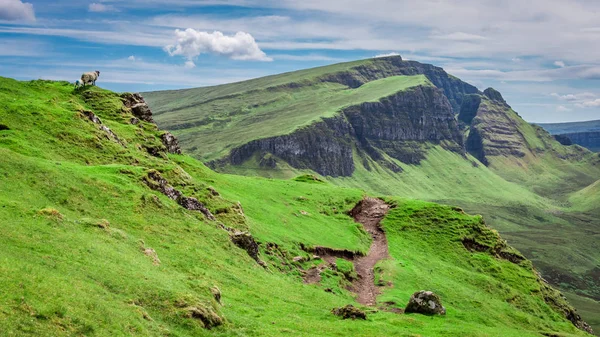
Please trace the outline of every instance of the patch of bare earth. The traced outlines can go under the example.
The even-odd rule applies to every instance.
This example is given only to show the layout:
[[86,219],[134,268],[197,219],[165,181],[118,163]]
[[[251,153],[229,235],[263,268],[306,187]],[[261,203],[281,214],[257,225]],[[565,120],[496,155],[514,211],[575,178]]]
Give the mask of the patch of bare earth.
[[353,209],[351,213],[357,223],[361,223],[373,239],[369,252],[366,256],[354,258],[355,269],[359,277],[353,284],[352,291],[358,295],[357,301],[363,305],[374,306],[376,303],[376,296],[380,293],[375,284],[374,267],[381,260],[389,257],[387,239],[385,233],[380,226],[380,222],[389,210],[389,205],[380,199],[372,198],[366,198]]
[[[369,251],[366,256],[361,256],[355,253],[347,251],[338,251],[323,247],[317,247],[313,252],[330,265],[335,263],[336,258],[342,258],[347,260],[353,262],[358,278],[353,283],[350,290],[357,294],[357,301],[363,305],[374,306],[376,303],[376,297],[380,292],[375,284],[374,267],[379,261],[388,257],[388,243],[384,232],[380,226],[380,222],[389,210],[389,206],[382,200],[374,198],[366,198],[359,203],[350,213],[357,222],[362,224],[364,228],[371,236],[373,240]],[[304,277],[304,282],[311,284],[320,282],[321,278],[321,272],[328,267],[324,264],[307,270]]]

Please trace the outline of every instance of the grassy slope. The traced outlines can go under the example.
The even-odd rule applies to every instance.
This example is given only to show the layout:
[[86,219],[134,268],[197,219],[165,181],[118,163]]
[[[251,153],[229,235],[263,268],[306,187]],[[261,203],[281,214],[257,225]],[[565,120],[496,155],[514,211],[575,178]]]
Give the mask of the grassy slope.
[[[303,284],[296,269],[280,265],[281,261],[262,254],[271,263],[269,271],[263,270],[241,250],[231,244],[226,233],[197,213],[184,210],[173,201],[146,187],[141,180],[149,169],[157,169],[176,187],[200,199],[228,226],[250,229],[260,242],[275,242],[288,254],[300,254],[298,243],[327,246],[364,251],[368,244],[362,231],[343,213],[362,197],[362,192],[321,183],[281,181],[216,174],[188,156],[151,157],[137,145],[157,142],[158,131],[144,122],[141,128],[125,123],[131,115],[121,109],[118,96],[97,88],[88,89],[91,94],[74,94],[67,82],[19,82],[0,77],[0,123],[11,129],[0,131],[0,204],[0,323],[2,335],[66,335],[109,336],[129,335],[212,336],[278,336],[288,333],[298,336],[381,336],[398,335],[537,336],[540,331],[560,331],[565,335],[583,335],[541,303],[529,265],[518,266],[478,254],[470,254],[455,242],[480,220],[437,206],[404,200],[398,212],[426,209],[429,214],[418,223],[398,215],[386,219],[394,259],[386,262],[399,282],[385,294],[403,306],[411,292],[425,287],[441,291],[449,316],[433,318],[380,312],[371,314],[367,322],[338,320],[328,312],[332,307],[354,302],[348,292],[338,287],[335,294],[324,292],[322,287]],[[227,319],[225,326],[205,331],[200,322],[187,316],[188,306],[212,308]],[[106,138],[101,130],[78,114],[79,109],[92,109],[127,145],[126,149]],[[216,285],[222,290],[224,306],[220,307],[211,299],[209,288]],[[141,248],[155,248],[161,263],[157,267],[150,256],[143,255]],[[236,216],[232,209],[241,200],[247,218]],[[524,300],[508,305],[505,297],[512,292]],[[435,278],[416,278],[434,268],[440,271]],[[414,242],[421,234],[426,236],[413,251],[405,242]],[[210,196],[208,184],[220,191],[222,197]],[[484,300],[489,313],[476,303]],[[427,251],[427,263],[408,263],[422,260]],[[409,231],[395,229],[411,224]],[[463,226],[459,233],[450,229]]]
[[[194,92],[180,91],[161,93],[148,93],[144,94],[150,105],[160,106],[160,111],[172,111],[168,114],[155,116],[161,126],[172,131],[191,155],[204,160],[212,160],[225,156],[231,149],[257,139],[288,134],[301,127],[309,125],[323,117],[331,117],[344,108],[358,103],[375,101],[414,86],[431,84],[424,75],[410,76],[394,76],[370,82],[356,89],[351,89],[338,83],[320,82],[317,77],[320,73],[317,68],[307,72],[302,72],[301,78],[312,79],[311,85],[283,86],[277,87],[279,77],[262,79],[264,84],[246,83],[245,91],[238,92],[239,83],[233,84],[231,90],[236,95],[213,98],[214,93],[205,91],[216,90],[220,87],[192,89]],[[197,139],[203,139],[202,149],[198,149],[196,145]],[[292,73],[291,78],[282,76],[288,81],[299,77]],[[167,99],[174,99],[173,103],[167,104],[163,102]],[[218,91],[219,95],[227,95],[229,91],[224,92]],[[193,98],[194,104],[186,103]]]

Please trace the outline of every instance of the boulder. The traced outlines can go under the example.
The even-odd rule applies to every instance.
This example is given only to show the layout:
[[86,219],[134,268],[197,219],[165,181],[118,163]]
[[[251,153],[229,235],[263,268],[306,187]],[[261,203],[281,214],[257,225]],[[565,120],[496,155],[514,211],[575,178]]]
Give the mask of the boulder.
[[161,139],[163,144],[167,149],[168,152],[174,154],[181,154],[182,152],[180,146],[179,146],[177,138],[170,133],[166,132],[161,135]]
[[354,305],[346,305],[346,306],[338,308],[334,308],[332,311],[333,314],[337,316],[342,317],[342,319],[359,319],[366,320],[366,313],[362,310],[353,306]]
[[430,291],[418,291],[412,295],[405,309],[405,313],[415,313],[427,315],[446,315],[446,309],[442,306],[440,297],[434,293]]
[[155,124],[155,123],[152,117],[152,113],[150,109],[144,99],[140,94],[136,93],[133,94],[129,93],[125,93],[120,96],[125,106],[131,110],[134,116],[144,121]]

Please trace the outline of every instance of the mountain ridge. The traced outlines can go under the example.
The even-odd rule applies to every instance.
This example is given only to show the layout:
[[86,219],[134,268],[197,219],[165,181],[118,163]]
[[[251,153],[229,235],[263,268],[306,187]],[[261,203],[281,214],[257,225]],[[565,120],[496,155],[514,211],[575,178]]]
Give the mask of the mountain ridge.
[[[593,250],[594,244],[586,233],[598,233],[599,229],[586,219],[600,219],[598,211],[579,205],[585,189],[600,178],[599,156],[580,147],[562,145],[543,129],[525,122],[510,106],[498,91],[489,88],[482,92],[436,67],[394,57],[360,61],[308,70],[275,77],[280,82],[286,82],[287,94],[296,94],[311,87],[308,81],[297,88],[293,81],[305,73],[344,84],[348,91],[370,82],[364,79],[380,80],[386,76],[423,74],[436,88],[430,90],[439,94],[414,96],[406,100],[394,100],[390,106],[384,104],[389,98],[341,109],[335,118],[324,119],[282,136],[253,140],[242,145],[236,143],[236,134],[246,132],[225,120],[221,126],[231,134],[219,147],[227,150],[218,158],[206,157],[203,143],[213,141],[194,130],[171,130],[179,136],[185,149],[220,172],[277,178],[290,178],[299,174],[321,174],[322,178],[340,186],[359,188],[378,193],[393,194],[456,205],[485,216],[487,221],[540,266],[543,275],[551,275],[555,285],[561,284],[579,295],[600,300],[600,279],[593,275],[600,255]],[[194,105],[187,101],[188,111],[170,114],[167,107],[157,103],[160,98],[147,93],[149,105],[166,111],[157,117],[158,123],[168,129],[170,118],[195,118]],[[210,107],[198,107],[207,111],[225,111],[240,104],[224,98],[212,101]],[[278,107],[283,110],[293,111],[299,117],[313,112],[295,107],[292,100],[283,100]],[[260,83],[268,88],[269,77],[231,85],[237,90],[243,90],[244,83]],[[275,114],[259,121],[275,125],[282,120]],[[445,126],[426,126],[436,118],[446,118]],[[439,98],[442,109],[433,109],[434,96]],[[251,108],[242,113],[251,117],[257,112]],[[269,95],[266,91],[262,101],[269,106]],[[431,137],[421,137],[429,130],[435,130]],[[454,136],[437,138],[435,132]],[[410,88],[399,95],[405,95],[414,90]],[[565,243],[557,247],[556,239]],[[220,86],[218,90],[226,90],[228,86]],[[217,134],[220,129],[210,125]],[[312,82],[316,87],[324,82]],[[535,240],[540,236],[548,240]]]

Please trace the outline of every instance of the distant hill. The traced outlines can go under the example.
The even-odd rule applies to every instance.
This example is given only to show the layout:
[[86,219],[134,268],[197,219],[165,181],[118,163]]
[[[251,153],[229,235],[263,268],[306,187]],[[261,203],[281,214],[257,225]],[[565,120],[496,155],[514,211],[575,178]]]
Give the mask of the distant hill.
[[545,124],[538,124],[555,136],[562,143],[566,145],[575,144],[585,147],[595,152],[600,152],[600,120],[596,120],[594,121]]
[[[600,157],[580,147],[563,146],[542,128],[528,123],[517,114],[496,90],[489,88],[483,92],[434,66],[405,60],[398,56],[358,61],[299,71],[220,86],[173,91],[143,93],[149,104],[157,112],[157,123],[178,136],[185,151],[220,172],[285,179],[302,174],[315,174],[336,185],[460,206],[470,211],[483,214],[487,221],[534,261],[544,276],[564,289],[600,301],[600,281],[597,277],[600,255],[594,235],[600,235],[600,211],[591,204],[581,204],[580,196],[595,192],[590,186],[600,179]],[[600,312],[600,303],[595,302],[596,310]]]

